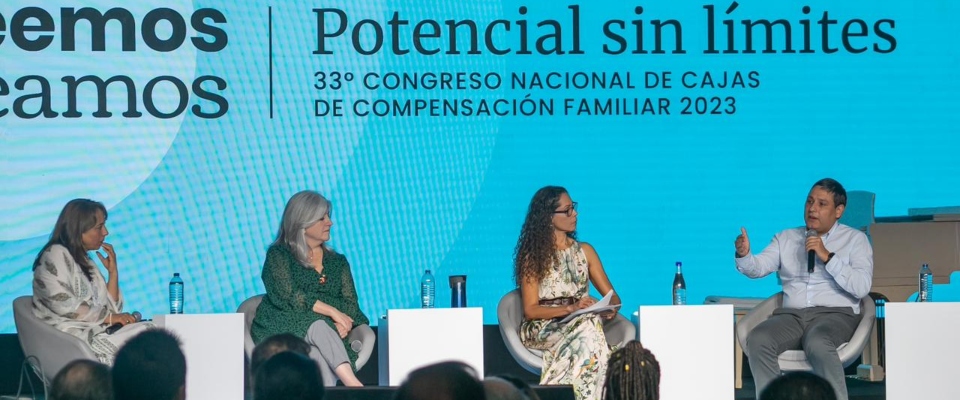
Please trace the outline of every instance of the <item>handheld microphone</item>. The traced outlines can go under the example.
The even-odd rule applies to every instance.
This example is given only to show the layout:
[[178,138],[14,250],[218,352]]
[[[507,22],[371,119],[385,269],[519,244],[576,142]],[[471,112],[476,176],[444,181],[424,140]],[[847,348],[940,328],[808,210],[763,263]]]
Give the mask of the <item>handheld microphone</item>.
[[[807,271],[812,274],[814,272],[815,260],[815,251],[811,249],[808,252],[808,256]],[[817,237],[818,235],[817,231],[813,229],[808,229],[805,234],[805,238]]]
[[[104,330],[109,335],[114,333],[118,330],[124,326],[120,323],[115,323]],[[135,323],[141,321],[142,317],[141,313],[138,311],[132,311],[131,316],[135,319]]]

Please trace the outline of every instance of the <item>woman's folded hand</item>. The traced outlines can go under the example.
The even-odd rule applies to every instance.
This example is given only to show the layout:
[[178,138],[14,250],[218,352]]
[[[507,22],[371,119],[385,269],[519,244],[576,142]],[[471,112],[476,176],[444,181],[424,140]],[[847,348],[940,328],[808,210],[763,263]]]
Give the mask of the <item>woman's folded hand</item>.
[[352,328],[353,324],[353,319],[338,310],[334,310],[334,311],[330,317],[333,321],[341,338],[347,337],[346,336]]
[[338,322],[335,322],[335,327],[341,339],[346,337],[349,333],[351,329],[351,327],[350,326],[346,326]]

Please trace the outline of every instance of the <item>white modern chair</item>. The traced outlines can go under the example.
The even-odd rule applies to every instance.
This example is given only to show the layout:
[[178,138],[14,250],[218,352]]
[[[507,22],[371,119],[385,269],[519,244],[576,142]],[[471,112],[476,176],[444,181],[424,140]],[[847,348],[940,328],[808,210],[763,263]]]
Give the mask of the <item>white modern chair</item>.
[[[507,293],[499,302],[497,314],[498,315],[500,332],[508,350],[521,367],[540,376],[542,367],[542,351],[526,348],[522,343],[519,336],[520,325],[523,320],[523,311],[521,295],[518,289]],[[636,339],[636,327],[627,319],[618,313],[614,319],[604,322],[604,332],[609,344],[622,347],[628,342]]]
[[74,360],[83,359],[98,361],[97,356],[86,342],[81,339],[59,330],[35,316],[33,309],[33,296],[20,296],[13,301],[14,318],[19,340],[25,356],[36,374],[43,379],[44,385],[49,386],[55,376],[65,365]]
[[[876,309],[874,301],[869,295],[861,299],[860,310],[862,318],[852,337],[849,342],[841,344],[838,348],[838,354],[841,361],[846,368],[859,358],[872,332],[875,322]],[[751,330],[771,316],[774,310],[781,307],[783,299],[783,292],[778,292],[756,306],[736,324],[736,337],[742,348],[746,349],[746,340]],[[810,371],[812,368],[802,350],[787,350],[779,355],[778,362],[782,372],[795,371]]]
[[237,312],[244,314],[244,346],[247,357],[251,356],[255,346],[250,333],[253,321],[256,315],[256,311],[263,299],[263,294],[258,294],[243,301],[238,308]]

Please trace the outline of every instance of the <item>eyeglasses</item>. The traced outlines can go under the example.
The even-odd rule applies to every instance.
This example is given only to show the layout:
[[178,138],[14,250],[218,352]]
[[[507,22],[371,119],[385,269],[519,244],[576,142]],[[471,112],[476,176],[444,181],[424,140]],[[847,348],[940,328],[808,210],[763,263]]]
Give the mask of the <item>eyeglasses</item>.
[[554,214],[566,214],[567,217],[572,216],[573,212],[577,209],[578,204],[577,202],[573,202],[570,207],[567,208],[563,210],[560,210],[554,211]]

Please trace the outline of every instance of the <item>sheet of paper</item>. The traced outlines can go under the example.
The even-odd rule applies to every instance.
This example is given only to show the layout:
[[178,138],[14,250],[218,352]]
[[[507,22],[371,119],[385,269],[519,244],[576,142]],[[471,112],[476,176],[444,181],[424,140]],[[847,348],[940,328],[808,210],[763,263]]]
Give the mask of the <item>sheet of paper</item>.
[[612,310],[616,310],[620,308],[620,305],[610,305],[610,302],[615,291],[612,290],[600,300],[594,304],[586,308],[580,309],[570,314],[563,319],[560,323],[565,323],[579,315],[587,313],[600,313]]

